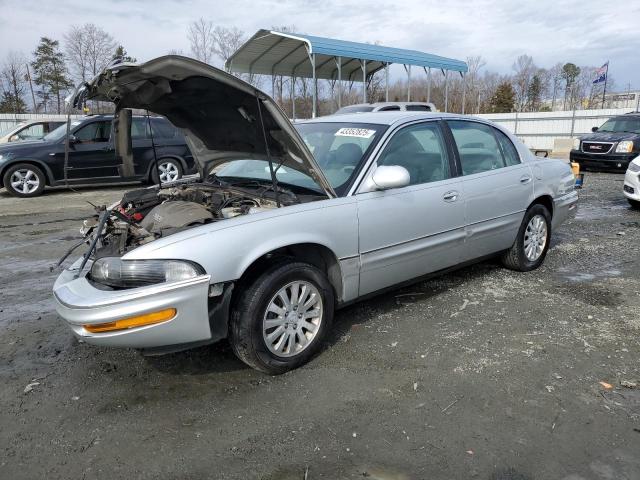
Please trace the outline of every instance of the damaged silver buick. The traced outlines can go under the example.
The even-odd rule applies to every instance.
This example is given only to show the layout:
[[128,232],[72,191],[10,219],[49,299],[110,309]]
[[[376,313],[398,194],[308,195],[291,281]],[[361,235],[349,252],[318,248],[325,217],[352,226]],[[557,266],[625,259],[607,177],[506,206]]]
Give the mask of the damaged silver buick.
[[122,172],[131,168],[130,109],[144,109],[164,116],[184,132],[190,149],[199,166],[200,176],[127,192],[117,204],[98,208],[96,216],[83,222],[87,251],[58,277],[53,289],[58,311],[79,339],[98,345],[135,348],[152,355],[176,351],[228,338],[236,355],[248,365],[274,375],[302,365],[320,349],[333,320],[334,309],[384,289],[492,255],[500,255],[506,267],[523,272],[537,268],[545,259],[552,230],[573,212],[577,200],[570,168],[560,161],[537,159],[510,133],[488,122],[455,115],[397,112],[326,117],[292,125],[272,99],[254,87],[218,69],[184,57],[166,56],[141,64],[114,64],[76,91],[72,100],[77,107],[87,100],[112,101],[115,105],[114,131]]

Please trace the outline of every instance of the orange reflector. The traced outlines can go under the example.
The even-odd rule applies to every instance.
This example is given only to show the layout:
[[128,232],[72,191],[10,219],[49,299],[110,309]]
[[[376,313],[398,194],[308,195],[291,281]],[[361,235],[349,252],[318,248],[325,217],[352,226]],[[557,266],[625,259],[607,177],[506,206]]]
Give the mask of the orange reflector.
[[127,329],[160,323],[170,320],[175,317],[177,310],[174,308],[167,309],[142,315],[126,318],[112,322],[97,324],[88,324],[83,326],[86,330],[92,333],[100,333]]

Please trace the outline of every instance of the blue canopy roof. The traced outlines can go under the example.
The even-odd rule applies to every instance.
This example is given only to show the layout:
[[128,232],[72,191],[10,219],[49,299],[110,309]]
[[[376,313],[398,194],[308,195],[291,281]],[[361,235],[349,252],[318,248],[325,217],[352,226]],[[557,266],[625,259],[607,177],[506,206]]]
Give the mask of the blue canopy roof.
[[315,54],[316,78],[337,79],[337,58],[341,59],[342,80],[362,80],[362,68],[361,61],[366,60],[366,72],[368,76],[388,64],[395,63],[463,72],[468,69],[464,61],[444,57],[417,51],[334,39],[310,35],[289,33],[266,30],[259,30],[227,60],[226,67],[232,72],[305,77],[312,77],[313,73],[310,56]]

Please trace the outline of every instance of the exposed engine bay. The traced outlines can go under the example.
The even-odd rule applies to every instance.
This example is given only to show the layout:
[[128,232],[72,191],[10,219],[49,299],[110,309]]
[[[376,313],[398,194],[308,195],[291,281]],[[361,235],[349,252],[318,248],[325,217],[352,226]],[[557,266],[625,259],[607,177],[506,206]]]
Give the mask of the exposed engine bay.
[[[298,194],[279,186],[277,196],[270,184],[249,181],[236,184],[179,181],[160,187],[144,188],[126,192],[120,202],[108,208],[96,208],[98,214],[85,220],[81,231],[89,244],[95,240],[94,257],[119,256],[139,246],[155,240],[190,228],[239,216],[255,214],[276,208],[319,199],[324,197],[314,195]],[[103,214],[108,216],[100,229],[100,221]]]

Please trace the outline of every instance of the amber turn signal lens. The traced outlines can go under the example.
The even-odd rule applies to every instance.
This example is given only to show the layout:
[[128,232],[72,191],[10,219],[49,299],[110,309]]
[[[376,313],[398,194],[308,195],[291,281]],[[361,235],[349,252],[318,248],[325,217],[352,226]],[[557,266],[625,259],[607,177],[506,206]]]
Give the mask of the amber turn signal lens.
[[91,324],[83,325],[84,329],[92,333],[98,333],[122,330],[160,323],[173,319],[176,315],[177,311],[175,308],[170,308],[159,311],[123,319],[112,322],[97,324]]

